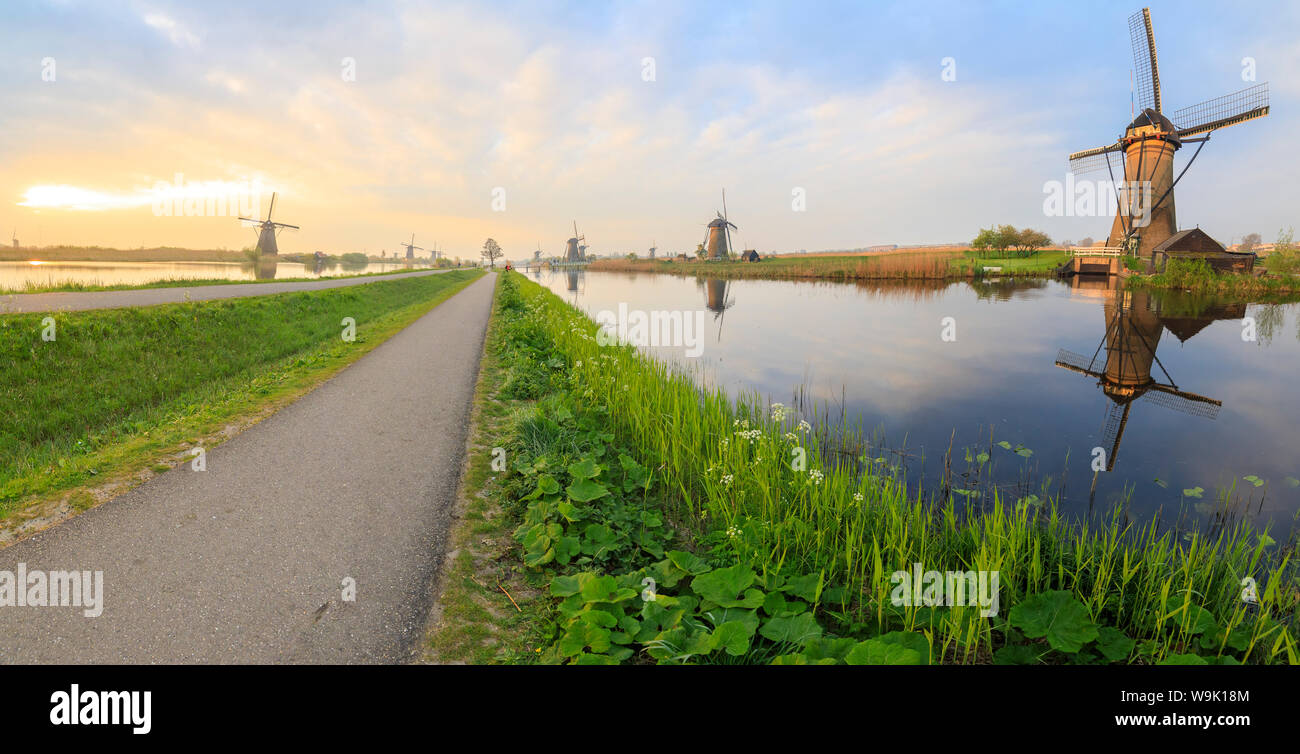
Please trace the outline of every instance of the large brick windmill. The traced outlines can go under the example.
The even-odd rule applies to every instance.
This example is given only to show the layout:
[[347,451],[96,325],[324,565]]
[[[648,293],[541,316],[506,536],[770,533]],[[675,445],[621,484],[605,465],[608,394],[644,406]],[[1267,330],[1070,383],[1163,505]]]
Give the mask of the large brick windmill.
[[[1114,154],[1124,180],[1120,189],[1121,205],[1113,222],[1107,246],[1124,248],[1141,256],[1149,255],[1156,246],[1177,232],[1173,190],[1214,130],[1265,116],[1269,113],[1268,83],[1263,83],[1174,112],[1170,118],[1163,114],[1154,35],[1149,9],[1145,8],[1128,19],[1134,58],[1137,104],[1141,111],[1114,144],[1073,153],[1069,157],[1070,170],[1076,174],[1108,169],[1114,182],[1115,168],[1110,157]],[[1198,143],[1196,152],[1176,178],[1173,172],[1173,155],[1184,143]]]

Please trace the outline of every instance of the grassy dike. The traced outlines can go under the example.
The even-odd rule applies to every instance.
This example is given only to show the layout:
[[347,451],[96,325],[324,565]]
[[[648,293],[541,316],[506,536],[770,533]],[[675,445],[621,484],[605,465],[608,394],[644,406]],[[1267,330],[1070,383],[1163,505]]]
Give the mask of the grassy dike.
[[[1062,519],[1050,505],[991,503],[982,514],[958,514],[951,503],[911,498],[904,485],[867,463],[829,464],[816,433],[783,407],[746,399],[737,404],[625,346],[599,346],[594,322],[548,291],[514,273],[501,276],[491,334],[467,491],[470,508],[455,538],[459,549],[444,581],[442,611],[430,642],[430,660],[577,663],[779,663],[1229,664],[1300,662],[1294,635],[1300,600],[1291,560],[1295,542],[1275,543],[1265,534],[1237,528],[1211,536],[1162,533],[1153,525],[1120,523],[1090,527]],[[998,572],[999,611],[989,616],[974,605],[894,604],[894,571],[910,572],[916,562],[926,570]],[[1240,598],[1247,576],[1258,584],[1255,602]],[[504,449],[505,469],[492,470],[490,448]]]
[[[0,315],[0,494],[0,527],[8,537],[93,505],[147,479],[152,473],[188,460],[190,447],[210,447],[306,392],[411,323],[483,274],[475,270],[341,288],[204,302],[78,312]],[[356,320],[355,341],[342,339],[344,317]],[[45,340],[47,316],[53,319],[53,340]]]

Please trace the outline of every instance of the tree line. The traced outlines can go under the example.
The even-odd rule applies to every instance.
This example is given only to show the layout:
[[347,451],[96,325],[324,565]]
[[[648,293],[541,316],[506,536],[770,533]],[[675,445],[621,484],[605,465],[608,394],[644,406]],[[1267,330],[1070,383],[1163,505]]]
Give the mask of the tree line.
[[1005,252],[1012,251],[1025,255],[1031,255],[1038,250],[1051,244],[1051,239],[1047,234],[1030,228],[1018,229],[1010,225],[1001,225],[981,230],[971,244],[972,249],[983,252]]

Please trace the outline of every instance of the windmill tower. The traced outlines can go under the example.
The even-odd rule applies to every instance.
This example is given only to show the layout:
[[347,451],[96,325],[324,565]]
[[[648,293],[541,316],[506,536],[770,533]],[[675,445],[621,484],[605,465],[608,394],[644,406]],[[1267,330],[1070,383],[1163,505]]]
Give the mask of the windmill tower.
[[540,259],[542,254],[542,250],[540,248],[540,242],[537,243],[537,248],[534,252],[533,261],[534,264],[540,266]]
[[652,240],[652,245],[649,249],[649,259],[655,259],[656,255],[657,247]]
[[[1150,305],[1148,292],[1118,289],[1104,305],[1107,323],[1106,334],[1091,358],[1064,350],[1059,351],[1055,366],[1095,378],[1110,401],[1103,429],[1103,446],[1107,450],[1106,471],[1113,470],[1133,405],[1140,399],[1165,408],[1214,420],[1222,404],[1220,401],[1183,390],[1178,387],[1158,359],[1155,352],[1165,326]],[[1167,382],[1158,382],[1152,375],[1153,365],[1159,368]]]
[[570,263],[583,262],[586,246],[579,243],[585,241],[585,236],[579,234],[575,219],[574,224],[574,236],[567,240],[567,245],[565,258],[565,262]]
[[271,203],[265,220],[260,220],[242,217],[237,218],[242,222],[254,223],[259,230],[257,249],[262,256],[278,256],[277,234],[280,228],[299,230],[300,226],[271,221],[272,215],[277,194],[273,192]]
[[19,241],[16,235],[16,228],[13,229],[12,236],[12,247],[17,250],[20,246]]
[[[1130,16],[1129,25],[1135,67],[1139,112],[1116,143],[1073,153],[1069,157],[1070,171],[1079,174],[1107,168],[1113,181],[1117,166],[1125,183],[1119,188],[1120,204],[1106,246],[1126,248],[1140,256],[1148,256],[1155,247],[1178,231],[1175,214],[1173,189],[1215,130],[1265,116],[1269,113],[1268,83],[1263,83],[1174,112],[1170,118],[1163,114],[1154,35],[1149,8]],[[1173,171],[1173,154],[1186,143],[1198,143],[1197,150],[1176,178]]]
[[704,245],[706,253],[706,259],[713,260],[725,260],[730,258],[730,229],[737,228],[735,224],[730,222],[726,215],[725,189],[723,189],[722,198],[723,208],[722,212],[717,213],[717,218],[708,223]]
[[412,234],[411,240],[409,243],[405,242],[398,244],[406,248],[405,260],[414,260],[414,250],[426,250],[422,247],[414,246],[414,234]]

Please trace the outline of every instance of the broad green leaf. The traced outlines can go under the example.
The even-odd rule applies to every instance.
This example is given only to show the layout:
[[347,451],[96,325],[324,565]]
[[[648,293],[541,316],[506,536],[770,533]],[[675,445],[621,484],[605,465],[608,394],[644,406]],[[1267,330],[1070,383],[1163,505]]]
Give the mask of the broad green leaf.
[[762,594],[756,590],[749,591],[759,595],[757,604],[750,604],[752,598],[745,592],[755,581],[755,572],[746,565],[738,564],[729,568],[718,569],[695,576],[691,584],[692,589],[703,598],[724,607],[756,607],[762,604]]
[[800,645],[812,639],[819,638],[822,634],[822,630],[811,613],[805,613],[796,616],[771,618],[760,628],[759,633],[765,638],[777,643],[784,642]]
[[666,553],[667,559],[675,566],[681,570],[689,574],[696,575],[704,573],[710,570],[709,564],[705,561],[692,553],[684,551],[670,551]]
[[754,630],[752,625],[741,621],[728,621],[718,626],[712,633],[713,647],[725,650],[727,654],[737,657],[744,655],[749,649]]
[[994,665],[1032,665],[1038,662],[1039,653],[1029,646],[1021,644],[1003,646],[994,652]]
[[1077,653],[1084,644],[1097,638],[1099,628],[1089,617],[1085,606],[1068,591],[1055,590],[1037,594],[1012,608],[1009,617],[1010,624],[1022,630],[1028,638],[1046,638],[1053,649],[1068,653]]
[[602,484],[587,479],[583,479],[579,481],[569,485],[566,489],[569,498],[577,502],[589,502],[608,494],[608,489]]
[[591,458],[586,458],[581,461],[569,465],[568,470],[569,474],[576,479],[581,480],[586,480],[591,479],[599,475],[600,471],[598,465]]
[[1109,626],[1103,626],[1098,629],[1097,648],[1109,661],[1116,662],[1127,659],[1131,655],[1137,643],[1122,632]]
[[879,639],[870,639],[856,645],[848,653],[845,658],[846,663],[850,665],[917,665],[922,664],[921,656],[917,651],[897,643],[886,642]]

